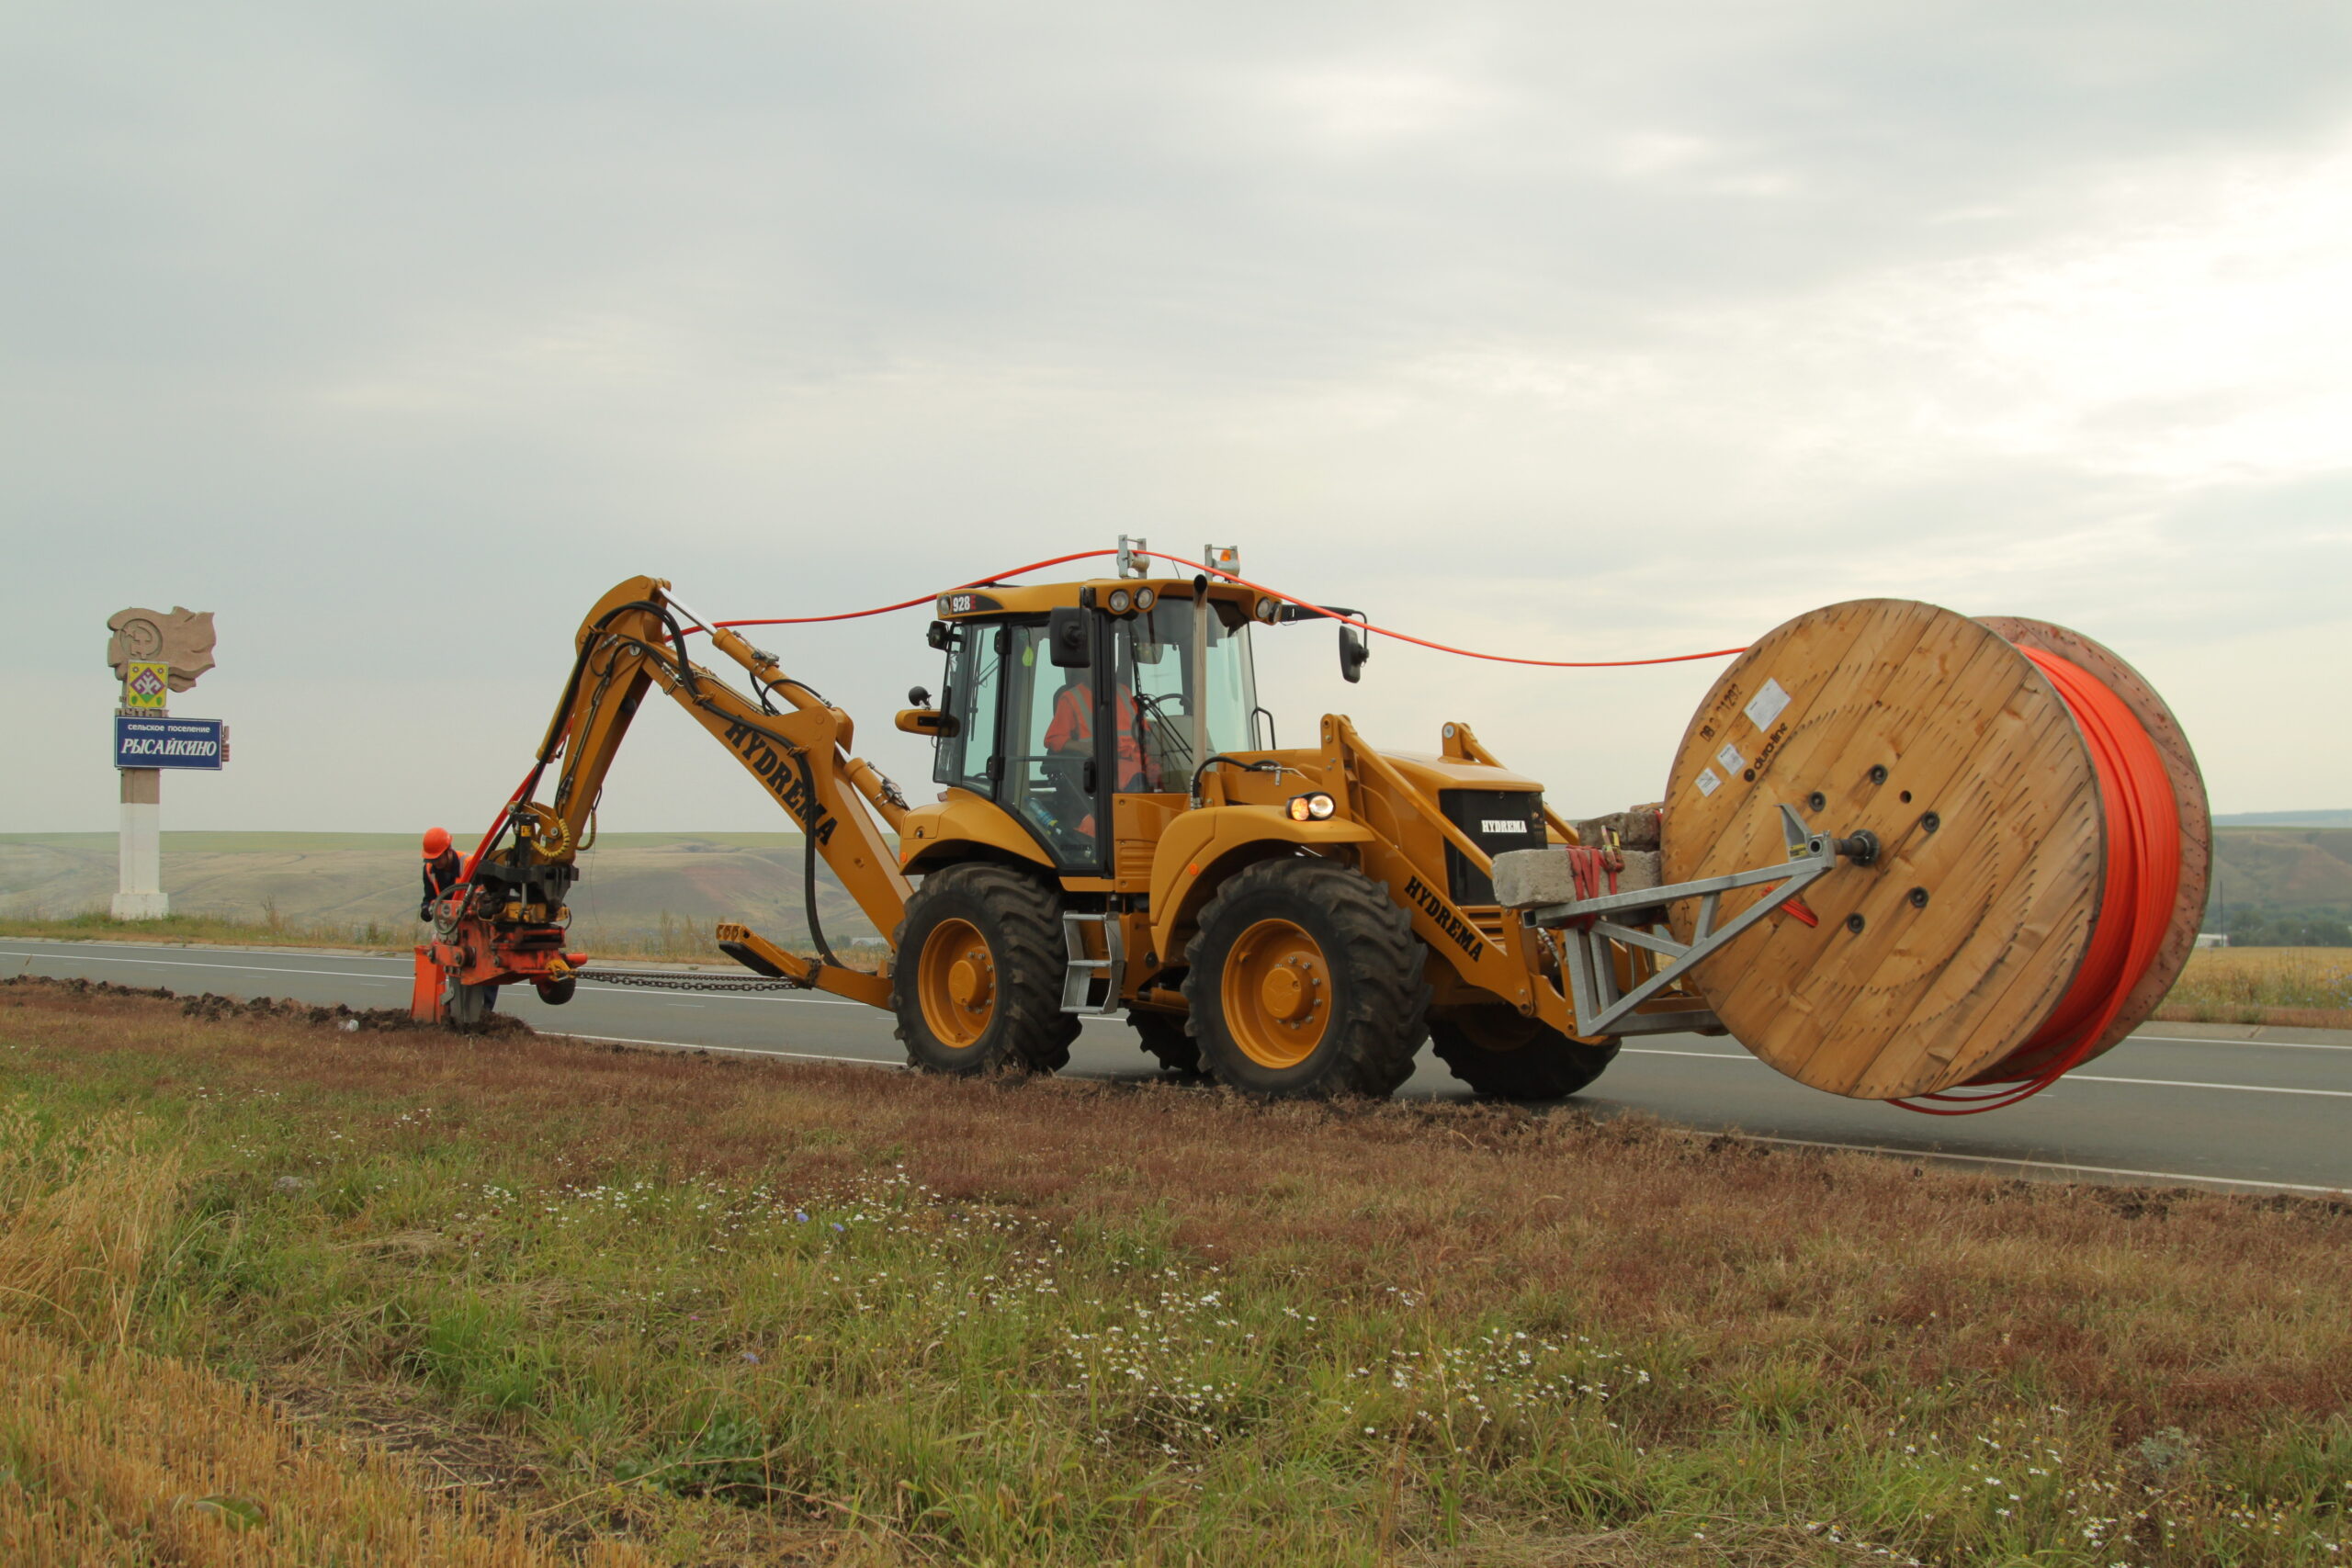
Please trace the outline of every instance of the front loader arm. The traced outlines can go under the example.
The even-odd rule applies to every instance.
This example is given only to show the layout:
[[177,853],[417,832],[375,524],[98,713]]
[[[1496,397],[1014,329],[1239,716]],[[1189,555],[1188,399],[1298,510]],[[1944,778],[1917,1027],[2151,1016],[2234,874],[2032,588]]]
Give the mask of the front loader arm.
[[[569,870],[587,833],[607,773],[649,689],[657,687],[676,701],[752,773],[806,835],[811,860],[820,854],[873,924],[886,935],[896,931],[910,890],[876,818],[896,828],[907,807],[894,784],[847,750],[854,730],[850,716],[783,672],[775,660],[729,629],[707,626],[671,598],[667,581],[640,576],[619,583],[593,608],[578,630],[574,667],[538,750],[535,768],[509,810],[515,838],[489,856],[492,881],[503,867],[511,879],[538,866]],[[747,694],[685,655],[684,636],[698,626],[710,632],[713,647],[748,672],[754,694]],[[558,771],[551,795],[541,805],[538,792],[550,767]],[[823,946],[812,907],[811,931]]]

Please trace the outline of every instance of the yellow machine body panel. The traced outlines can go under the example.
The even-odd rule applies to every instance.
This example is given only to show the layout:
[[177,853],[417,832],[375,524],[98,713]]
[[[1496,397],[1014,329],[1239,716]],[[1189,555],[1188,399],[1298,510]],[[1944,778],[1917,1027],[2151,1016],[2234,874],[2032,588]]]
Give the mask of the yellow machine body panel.
[[971,791],[951,787],[941,803],[910,808],[900,827],[899,863],[903,872],[916,874],[972,856],[975,851],[1012,855],[1051,871],[1052,863],[1035,839],[995,803]]
[[1191,810],[1175,818],[1159,839],[1153,854],[1150,905],[1153,952],[1179,954],[1193,917],[1218,884],[1241,865],[1277,854],[1304,852],[1330,854],[1372,841],[1374,833],[1360,823],[1345,820],[1294,821],[1274,805],[1227,805]]

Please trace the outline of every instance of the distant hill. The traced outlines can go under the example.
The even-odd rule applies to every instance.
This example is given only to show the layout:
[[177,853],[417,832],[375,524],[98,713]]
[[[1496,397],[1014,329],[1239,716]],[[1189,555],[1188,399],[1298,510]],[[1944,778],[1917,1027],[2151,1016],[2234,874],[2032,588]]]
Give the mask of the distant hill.
[[[399,922],[414,915],[418,856],[413,834],[165,832],[163,836],[164,886],[179,912],[259,919],[272,905],[288,921]],[[697,926],[738,919],[790,942],[803,939],[800,839],[793,833],[607,833],[586,857],[573,907],[585,925],[634,931],[656,926],[664,914]],[[2352,817],[2350,812],[2217,818],[2214,905],[2352,915],[2352,819],[2331,827],[2271,822],[2270,817]],[[0,914],[62,917],[105,907],[115,885],[115,834],[0,834]],[[874,933],[820,862],[819,907],[829,931],[846,940]]]
[[[420,854],[415,834],[165,832],[163,836],[163,882],[176,912],[253,920],[275,912],[293,925],[379,923],[404,930],[416,910]],[[665,915],[705,930],[718,919],[738,919],[789,943],[805,940],[801,840],[797,834],[766,833],[606,833],[582,857],[582,879],[571,902],[582,928],[636,932],[655,928]],[[0,915],[64,917],[106,907],[117,879],[115,834],[0,834]],[[819,909],[830,936],[847,941],[875,933],[821,860],[819,864]]]
[[2352,809],[2319,809],[2312,810],[2220,815],[2211,818],[2215,827],[2331,828],[2352,828]]
[[2218,825],[2215,836],[2217,875],[2209,905],[2225,902],[2233,907],[2259,906],[2275,909],[2352,910],[2352,827],[2281,827]]

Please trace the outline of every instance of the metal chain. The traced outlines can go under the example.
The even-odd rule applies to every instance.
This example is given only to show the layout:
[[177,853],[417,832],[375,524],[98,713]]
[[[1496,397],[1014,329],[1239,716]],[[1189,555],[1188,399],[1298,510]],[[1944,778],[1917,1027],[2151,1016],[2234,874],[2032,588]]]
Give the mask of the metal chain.
[[659,990],[698,991],[717,993],[761,993],[810,988],[800,982],[787,978],[713,976],[687,972],[617,971],[589,968],[572,972],[579,980],[599,984]]

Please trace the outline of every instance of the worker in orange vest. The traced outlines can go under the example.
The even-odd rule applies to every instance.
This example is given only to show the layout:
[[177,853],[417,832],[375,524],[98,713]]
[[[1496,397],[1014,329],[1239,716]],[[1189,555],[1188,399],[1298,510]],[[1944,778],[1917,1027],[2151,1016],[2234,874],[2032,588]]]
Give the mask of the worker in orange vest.
[[452,846],[450,835],[446,829],[436,826],[427,829],[423,840],[423,895],[419,913],[419,919],[431,919],[431,906],[457,885],[462,870],[460,858]]
[[[1065,671],[1065,683],[1057,694],[1045,742],[1047,752],[1063,755],[1091,756],[1093,750],[1092,717],[1094,696],[1089,672],[1080,667]],[[1114,789],[1125,794],[1141,791],[1147,787],[1143,750],[1140,738],[1141,705],[1124,682],[1116,692],[1117,731]]]

